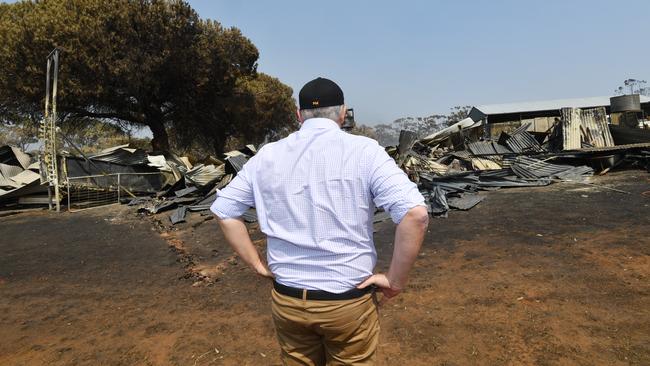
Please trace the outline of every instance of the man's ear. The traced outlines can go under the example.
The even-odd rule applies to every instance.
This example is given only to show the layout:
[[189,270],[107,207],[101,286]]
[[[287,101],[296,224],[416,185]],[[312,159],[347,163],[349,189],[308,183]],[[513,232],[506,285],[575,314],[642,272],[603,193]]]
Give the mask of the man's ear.
[[304,122],[303,120],[299,109],[296,109],[296,115],[299,122],[299,123],[303,123]]
[[346,116],[347,109],[346,105],[342,105],[339,117],[339,123],[342,125],[345,120],[345,116]]

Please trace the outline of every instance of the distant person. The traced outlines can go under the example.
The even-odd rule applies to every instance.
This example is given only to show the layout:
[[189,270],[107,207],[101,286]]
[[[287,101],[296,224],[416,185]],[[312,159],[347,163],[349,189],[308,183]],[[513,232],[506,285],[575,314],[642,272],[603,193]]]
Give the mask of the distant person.
[[[423,196],[394,161],[375,140],[346,133],[340,129],[346,113],[343,92],[335,82],[324,78],[318,78],[307,83],[300,91],[298,117],[302,124],[300,130],[279,141],[265,145],[243,168],[226,188],[220,191],[211,209],[216,216],[227,241],[244,261],[261,276],[273,279],[272,313],[284,365],[370,365],[374,363],[379,333],[378,305],[400,293],[406,285],[409,272],[419,251],[428,223],[428,215]],[[387,274],[372,274],[377,260],[373,239],[373,217],[377,205],[388,212],[397,225],[392,260]],[[267,267],[261,259],[240,216],[250,207],[255,207],[261,229],[267,236]],[[384,296],[378,303],[374,292],[376,287]]]

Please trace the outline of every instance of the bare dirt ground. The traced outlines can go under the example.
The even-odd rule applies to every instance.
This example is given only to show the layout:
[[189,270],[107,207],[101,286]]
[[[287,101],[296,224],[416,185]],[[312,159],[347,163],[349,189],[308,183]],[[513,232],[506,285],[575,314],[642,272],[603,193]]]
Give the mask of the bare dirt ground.
[[[631,192],[627,195],[604,189],[564,183],[542,188],[510,189],[487,193],[485,201],[468,212],[451,212],[448,219],[433,219],[407,291],[381,309],[380,365],[650,365],[650,197],[641,193],[650,190],[650,174],[640,171],[626,171],[595,178],[593,182]],[[234,257],[209,216],[194,215],[186,222],[170,230],[166,214],[151,218],[138,217],[131,208],[114,206],[69,214],[39,212],[0,217],[0,365],[280,365],[269,309],[270,283],[255,276]],[[389,221],[377,225],[376,242],[380,257],[380,268],[385,269],[392,250],[393,224]],[[257,244],[263,249],[263,236],[251,225]]]

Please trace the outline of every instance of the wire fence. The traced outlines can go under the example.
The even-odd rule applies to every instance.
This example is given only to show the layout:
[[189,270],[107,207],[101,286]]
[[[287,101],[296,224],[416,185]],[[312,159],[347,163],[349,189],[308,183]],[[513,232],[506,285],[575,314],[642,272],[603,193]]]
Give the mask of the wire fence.
[[76,177],[68,177],[66,182],[68,211],[73,212],[85,209],[104,206],[111,204],[119,203],[121,198],[135,197],[135,193],[152,193],[162,186],[163,178],[162,173],[154,172],[149,173],[118,173],[99,175],[92,175]]

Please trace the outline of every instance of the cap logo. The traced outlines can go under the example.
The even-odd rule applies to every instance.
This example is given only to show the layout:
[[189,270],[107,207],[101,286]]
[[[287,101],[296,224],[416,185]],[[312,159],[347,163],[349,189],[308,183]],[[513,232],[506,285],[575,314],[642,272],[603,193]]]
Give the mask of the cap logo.
[[312,100],[312,104],[313,106],[317,106],[319,105],[319,101],[318,100],[314,100],[313,102]]

